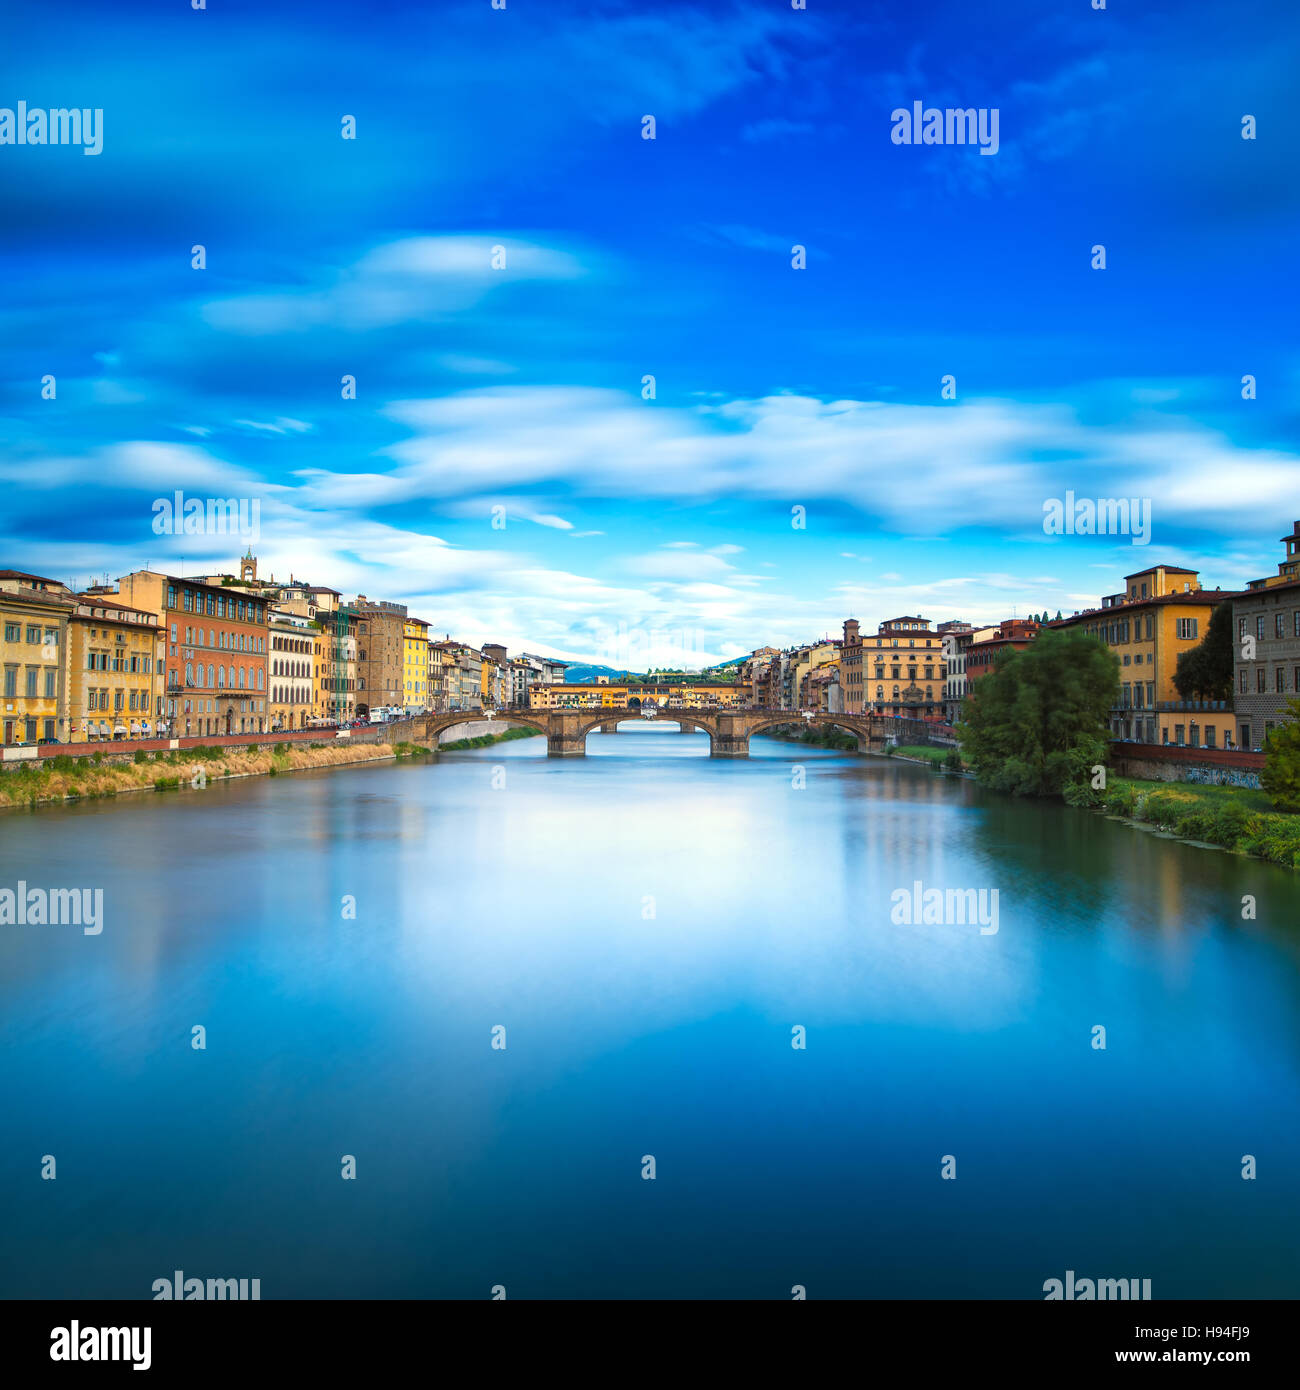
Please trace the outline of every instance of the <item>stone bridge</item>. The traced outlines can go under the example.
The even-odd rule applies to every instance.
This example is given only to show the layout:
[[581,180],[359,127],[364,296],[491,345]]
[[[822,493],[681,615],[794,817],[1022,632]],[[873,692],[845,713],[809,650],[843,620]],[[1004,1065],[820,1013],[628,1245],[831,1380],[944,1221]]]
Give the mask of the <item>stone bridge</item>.
[[[914,737],[923,734],[926,727],[919,721],[900,720],[869,714],[810,714],[798,711],[765,709],[667,709],[654,716],[658,722],[679,724],[683,732],[704,731],[709,737],[712,757],[748,757],[750,737],[776,725],[803,725],[840,730],[856,737],[859,752],[882,747],[889,735]],[[478,718],[489,718],[511,725],[531,728],[547,735],[549,757],[584,756],[587,735],[597,728],[611,734],[620,722],[646,718],[640,707],[599,709],[505,710],[491,714],[468,712],[414,716],[385,726],[382,736],[391,742],[406,741],[433,746],[444,731]],[[917,726],[902,731],[900,725]]]

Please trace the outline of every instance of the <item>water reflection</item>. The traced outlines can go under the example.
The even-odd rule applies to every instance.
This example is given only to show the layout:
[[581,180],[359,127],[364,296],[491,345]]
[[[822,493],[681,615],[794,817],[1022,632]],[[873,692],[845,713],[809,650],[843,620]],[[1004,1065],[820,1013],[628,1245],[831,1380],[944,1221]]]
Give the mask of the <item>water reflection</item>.
[[[6,928],[0,936],[0,1100],[9,1133],[0,1158],[8,1259],[0,1293],[140,1297],[171,1268],[262,1277],[264,1296],[480,1296],[502,1281],[514,1296],[785,1296],[794,1281],[823,1296],[1041,1296],[1042,1280],[1067,1268],[1153,1278],[1156,1296],[1296,1296],[1297,1197],[1284,1178],[1300,1157],[1300,1011],[1295,878],[1267,865],[1194,849],[1060,806],[1024,806],[910,765],[756,738],[751,760],[709,760],[706,739],[665,725],[590,737],[586,760],[548,760],[539,738],[407,763],[212,785],[206,792],[4,817],[4,879],[105,888],[103,936]],[[891,922],[891,893],[913,885],[999,890],[999,930]],[[60,1179],[32,1200],[33,1154],[57,1153]],[[339,1181],[341,1154],[358,1155],[359,1184]],[[1259,1155],[1261,1180],[1241,1182],[1240,1154]],[[957,1155],[959,1181],[939,1184],[939,1159]],[[656,1183],[639,1179],[643,1153],[659,1159]],[[189,1047],[194,1023],[209,1030],[206,1052]],[[1240,919],[1245,894],[1258,899],[1258,920]],[[506,1026],[506,1051],[489,1047],[494,1025]],[[794,1026],[807,1028],[807,1050],[790,1048]]]

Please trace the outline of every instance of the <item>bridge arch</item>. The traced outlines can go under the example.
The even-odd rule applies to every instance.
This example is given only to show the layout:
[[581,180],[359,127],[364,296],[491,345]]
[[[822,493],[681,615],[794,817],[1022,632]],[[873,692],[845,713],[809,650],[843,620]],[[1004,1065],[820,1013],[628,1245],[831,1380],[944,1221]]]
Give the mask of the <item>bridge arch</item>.
[[869,721],[846,715],[817,715],[814,719],[806,721],[795,711],[776,711],[770,717],[747,721],[746,742],[755,735],[774,727],[797,727],[806,723],[810,726],[821,728],[834,728],[852,736],[857,740],[857,752],[868,752],[873,734]]

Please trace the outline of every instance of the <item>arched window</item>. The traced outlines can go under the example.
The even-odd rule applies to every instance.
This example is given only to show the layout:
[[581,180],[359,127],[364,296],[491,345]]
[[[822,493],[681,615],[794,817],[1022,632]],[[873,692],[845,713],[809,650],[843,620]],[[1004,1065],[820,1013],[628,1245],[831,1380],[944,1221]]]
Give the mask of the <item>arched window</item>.
[[897,702],[900,697],[900,692],[899,687],[895,685],[892,692],[894,701]]
[[208,688],[212,688],[214,685],[214,668],[210,663],[207,667],[207,679],[206,684]]
[[263,670],[259,668],[257,671],[257,687],[260,691],[264,689],[264,674]]
[[883,702],[884,694],[883,686],[878,685],[876,688],[876,699]]
[[220,690],[225,688],[225,666],[218,666],[217,671],[217,686]]
[[193,674],[193,663],[187,662],[185,668],[185,682],[187,687],[191,687],[194,685]]

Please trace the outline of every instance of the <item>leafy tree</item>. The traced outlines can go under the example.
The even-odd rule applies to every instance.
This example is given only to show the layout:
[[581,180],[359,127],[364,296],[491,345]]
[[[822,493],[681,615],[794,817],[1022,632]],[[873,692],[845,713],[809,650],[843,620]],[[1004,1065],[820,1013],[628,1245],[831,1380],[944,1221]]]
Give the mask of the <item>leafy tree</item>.
[[1300,811],[1300,698],[1289,701],[1285,712],[1289,721],[1276,728],[1268,735],[1265,746],[1266,762],[1260,776],[1261,786],[1280,811]]
[[1173,682],[1182,699],[1226,700],[1232,697],[1234,673],[1234,654],[1231,603],[1221,601],[1214,609],[1204,637],[1198,645],[1179,654]]
[[1093,766],[1107,762],[1109,737],[1107,719],[1119,693],[1119,662],[1105,644],[1076,630],[1047,629],[1024,651],[1004,653],[991,672],[975,683],[963,707],[963,720],[957,730],[964,757],[981,784],[1018,795],[1065,796],[1073,801],[1086,800]]

